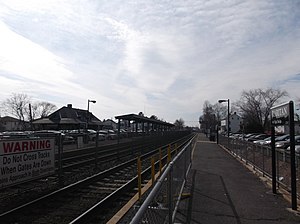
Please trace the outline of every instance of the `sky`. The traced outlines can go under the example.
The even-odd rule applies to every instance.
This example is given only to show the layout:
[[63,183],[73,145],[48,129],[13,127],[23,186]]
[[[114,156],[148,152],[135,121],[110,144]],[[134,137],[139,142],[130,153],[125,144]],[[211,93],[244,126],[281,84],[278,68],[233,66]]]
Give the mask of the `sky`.
[[4,101],[14,93],[25,93],[34,100],[51,102],[59,108],[71,104],[76,108],[87,109],[88,99],[98,101],[89,105],[90,111],[102,120],[125,114],[142,112],[147,116],[155,115],[159,118],[171,123],[181,117],[188,126],[198,126],[199,117],[202,113],[203,105],[206,100],[213,104],[220,99],[228,99],[232,102],[239,100],[242,91],[258,88],[277,88],[288,91],[291,100],[300,98],[300,1],[296,0],[197,0],[46,0],[0,0],[0,101]]

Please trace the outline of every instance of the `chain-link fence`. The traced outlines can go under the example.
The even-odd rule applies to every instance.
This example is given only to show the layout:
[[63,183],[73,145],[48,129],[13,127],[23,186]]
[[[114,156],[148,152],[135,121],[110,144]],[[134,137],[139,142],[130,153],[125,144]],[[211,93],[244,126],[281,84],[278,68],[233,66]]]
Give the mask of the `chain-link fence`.
[[179,153],[168,165],[158,180],[150,193],[136,213],[131,222],[132,224],[143,223],[151,223],[155,224],[160,223],[173,223],[182,193],[186,178],[191,166],[191,156],[193,145],[194,139],[188,142],[184,147]]
[[[271,147],[265,145],[255,144],[251,142],[245,141],[238,139],[228,138],[224,136],[219,136],[219,144],[224,146],[233,154],[239,159],[252,166],[254,170],[260,171],[264,176],[271,177],[272,175],[272,154]],[[277,148],[276,151],[276,173],[277,187],[281,187],[288,191],[292,190],[291,189],[291,177],[290,156],[290,152],[285,149],[281,149]],[[295,163],[297,171],[297,180],[300,180],[300,154],[296,153]],[[297,193],[299,199],[300,191],[300,181],[297,181]]]

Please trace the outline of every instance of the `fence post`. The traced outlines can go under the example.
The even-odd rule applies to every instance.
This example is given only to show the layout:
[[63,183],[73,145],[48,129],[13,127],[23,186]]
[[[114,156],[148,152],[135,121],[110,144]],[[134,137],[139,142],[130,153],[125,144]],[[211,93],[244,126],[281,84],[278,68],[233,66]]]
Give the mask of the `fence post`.
[[172,184],[173,168],[173,162],[170,162],[170,171],[168,175],[168,216],[169,224],[172,224],[172,217],[173,211],[172,213],[173,209],[173,199]]
[[152,186],[154,184],[155,178],[155,163],[153,155],[151,158],[151,172]]
[[256,157],[255,156],[256,146],[252,145],[253,155],[253,170],[257,169],[256,168],[256,158],[255,160]]
[[95,154],[95,168],[97,168],[98,162],[98,153],[99,141],[98,143],[99,139],[98,141],[99,136],[99,132],[97,131],[96,135],[96,139]]
[[162,167],[162,157],[161,146],[159,149],[159,171],[161,175]]
[[[246,157],[245,155],[246,161],[246,166],[248,163],[248,144],[246,143],[246,147],[243,148],[246,148]],[[244,144],[245,146],[245,143],[243,143]]]
[[188,150],[193,146],[190,145],[184,154],[184,178],[185,180],[187,176],[186,171],[187,173],[187,156]]
[[137,163],[138,173],[138,187],[139,201],[141,201],[141,181],[142,183],[141,176],[141,171],[142,173],[141,168],[141,159],[139,155],[138,157]]
[[262,156],[262,163],[263,177],[265,176],[265,157],[264,159],[265,155],[265,149],[261,144]]
[[279,152],[280,151],[276,150],[276,167],[277,179],[276,177],[277,181],[277,187],[278,189],[280,185],[279,184],[280,177],[279,174],[280,176],[279,171]]
[[59,182],[60,185],[63,185],[63,176],[62,161],[63,147],[62,136],[60,132],[58,135],[58,162]]
[[244,154],[244,149],[243,144],[241,140],[238,140],[239,148],[240,148],[240,152],[241,156],[240,154],[240,159],[242,162]]
[[275,128],[273,125],[271,128],[271,142],[272,158],[272,186],[273,194],[277,194],[276,183],[277,183],[276,166],[276,159],[275,142]]
[[171,145],[169,144],[168,148],[168,152],[167,163],[169,164],[171,161]]

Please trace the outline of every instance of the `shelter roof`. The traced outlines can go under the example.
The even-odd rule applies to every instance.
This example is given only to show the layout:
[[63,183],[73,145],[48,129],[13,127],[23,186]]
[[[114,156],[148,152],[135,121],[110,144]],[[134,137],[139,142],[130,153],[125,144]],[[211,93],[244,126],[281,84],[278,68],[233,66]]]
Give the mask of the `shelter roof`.
[[145,122],[155,124],[171,127],[172,127],[175,125],[164,121],[153,119],[146,117],[134,114],[125,114],[127,115],[123,115],[115,116],[116,119],[126,120],[130,121],[132,120],[138,122]]

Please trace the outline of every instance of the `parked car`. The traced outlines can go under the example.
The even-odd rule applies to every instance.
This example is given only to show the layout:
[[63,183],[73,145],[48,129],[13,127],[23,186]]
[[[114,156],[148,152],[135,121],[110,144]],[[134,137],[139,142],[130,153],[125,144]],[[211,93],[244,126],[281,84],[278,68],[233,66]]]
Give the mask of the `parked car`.
[[120,129],[120,137],[124,138],[128,137],[128,134],[126,130],[122,129]]
[[247,140],[257,135],[262,134],[260,133],[248,133],[250,134],[246,134],[244,137],[244,140],[247,141],[249,141]]
[[261,140],[257,140],[253,141],[254,144],[265,145],[270,144],[271,140],[271,137],[267,137],[267,138]]
[[36,138],[33,134],[32,132],[28,132],[24,131],[26,132],[18,131],[5,131],[7,132],[2,132],[0,135],[0,139],[4,140],[9,139],[26,139],[30,138],[31,139]]
[[[90,129],[84,130],[86,129],[75,129],[70,131],[69,130],[68,135],[70,135],[77,138],[79,136],[87,136],[89,141],[94,141],[96,140],[97,132],[94,130]],[[100,139],[98,140],[102,140],[102,136],[98,138]]]
[[54,138],[55,140],[55,144],[58,145],[59,141],[59,135],[63,136],[62,137],[62,143],[65,144],[71,144],[75,143],[75,138],[73,136],[67,135],[61,132],[62,131],[50,130],[39,130],[41,131],[36,131],[32,134],[36,137],[38,137],[43,138],[41,137],[50,138]]
[[[295,152],[299,154],[300,154],[300,145],[295,145]],[[287,151],[290,151],[290,145],[287,149]]]
[[275,142],[281,141],[285,141],[289,139],[290,135],[289,137],[289,134],[285,134],[287,135],[282,135],[275,138]]
[[[277,148],[281,148],[286,149],[290,146],[290,139],[283,141],[278,141],[275,143],[275,147]],[[295,136],[295,144],[300,144],[300,135],[296,135],[298,136]]]
[[104,134],[99,133],[99,130],[98,133],[98,139],[99,141],[103,141],[106,140],[106,135]]
[[117,134],[112,130],[99,130],[99,133],[105,135],[107,140],[113,140],[117,139]]
[[257,140],[262,140],[270,136],[266,134],[259,134],[257,135],[253,135],[246,140],[252,142],[253,142]]

